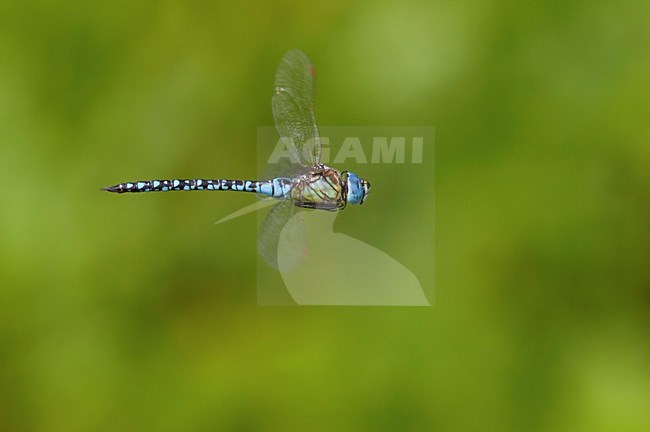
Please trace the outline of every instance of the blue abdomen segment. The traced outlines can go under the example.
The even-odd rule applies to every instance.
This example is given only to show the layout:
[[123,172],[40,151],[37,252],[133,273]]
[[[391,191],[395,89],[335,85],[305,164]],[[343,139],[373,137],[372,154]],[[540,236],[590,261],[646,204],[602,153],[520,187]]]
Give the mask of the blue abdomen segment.
[[276,178],[268,181],[259,182],[259,189],[258,193],[274,198],[289,198],[292,185],[291,179],[287,178]]
[[137,181],[120,183],[116,185],[102,188],[102,190],[117,193],[160,192],[171,191],[197,191],[201,190],[222,191],[227,191],[225,190],[257,193],[275,198],[281,198],[288,197],[291,189],[291,179],[283,178],[278,178],[264,181],[246,180],[208,179],[178,179]]

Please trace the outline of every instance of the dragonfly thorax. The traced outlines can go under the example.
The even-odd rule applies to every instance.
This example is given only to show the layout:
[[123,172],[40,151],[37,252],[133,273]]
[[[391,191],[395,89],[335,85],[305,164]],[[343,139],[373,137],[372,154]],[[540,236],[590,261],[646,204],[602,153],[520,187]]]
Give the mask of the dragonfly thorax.
[[342,172],[322,164],[318,164],[301,175],[293,178],[290,193],[286,198],[292,199],[295,205],[299,207],[332,211],[341,210],[348,204],[362,204],[370,188],[370,184],[352,173],[346,171]]

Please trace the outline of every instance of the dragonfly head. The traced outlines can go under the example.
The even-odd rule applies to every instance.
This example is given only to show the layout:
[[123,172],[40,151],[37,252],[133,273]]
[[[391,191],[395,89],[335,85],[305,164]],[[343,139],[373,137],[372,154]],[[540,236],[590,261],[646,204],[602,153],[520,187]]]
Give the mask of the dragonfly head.
[[347,203],[352,204],[363,204],[369,192],[371,187],[370,183],[362,179],[355,174],[350,172],[346,172],[343,174],[347,174],[346,178],[347,188]]

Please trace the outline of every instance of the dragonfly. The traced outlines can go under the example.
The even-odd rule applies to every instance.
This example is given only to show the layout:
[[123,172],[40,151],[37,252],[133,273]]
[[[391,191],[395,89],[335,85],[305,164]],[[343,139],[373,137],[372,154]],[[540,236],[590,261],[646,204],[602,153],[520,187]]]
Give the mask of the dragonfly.
[[283,56],[276,72],[272,108],[276,128],[283,143],[290,152],[292,161],[286,175],[263,180],[209,179],[168,179],[129,181],[102,188],[102,190],[119,194],[128,193],[178,191],[230,191],[254,193],[260,196],[280,201],[269,213],[262,224],[258,241],[258,248],[265,259],[271,263],[275,262],[280,232],[299,209],[310,209],[334,212],[345,209],[348,204],[362,205],[368,196],[371,186],[369,182],[349,171],[340,171],[321,163],[322,145],[314,113],[314,83],[315,69],[306,55],[301,50],[290,50]]

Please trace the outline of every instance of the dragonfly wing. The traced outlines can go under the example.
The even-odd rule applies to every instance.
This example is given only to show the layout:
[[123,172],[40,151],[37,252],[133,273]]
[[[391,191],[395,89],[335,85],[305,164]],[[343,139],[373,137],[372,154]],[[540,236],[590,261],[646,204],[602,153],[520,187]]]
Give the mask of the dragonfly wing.
[[278,202],[272,198],[264,197],[257,201],[220,219],[214,224],[219,224],[230,220],[244,215],[258,210],[265,207],[276,204]]
[[[296,265],[302,261],[307,252],[307,243],[301,215],[300,216],[301,209],[295,206],[290,200],[282,201],[273,208],[266,217],[262,224],[258,238],[258,250],[267,263],[273,268],[278,269],[278,255],[282,253],[282,261],[290,266]],[[290,248],[285,246],[290,244]]]
[[284,55],[276,73],[275,82],[275,91],[272,101],[273,112],[277,130],[286,147],[290,150],[296,161],[305,166],[313,166],[321,162],[321,142],[313,110],[314,68],[305,54],[298,50],[291,50]]

